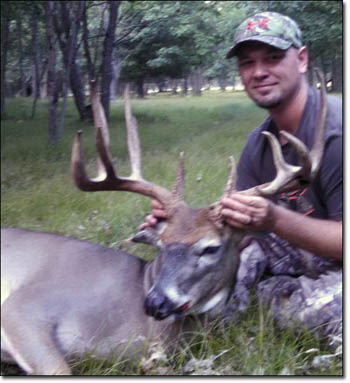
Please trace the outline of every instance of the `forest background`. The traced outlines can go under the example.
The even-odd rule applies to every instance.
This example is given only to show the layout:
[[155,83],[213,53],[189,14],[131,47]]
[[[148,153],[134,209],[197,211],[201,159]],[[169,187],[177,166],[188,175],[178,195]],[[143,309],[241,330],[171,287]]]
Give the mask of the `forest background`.
[[[37,99],[48,99],[49,117],[48,135],[50,143],[55,144],[62,137],[67,97],[72,96],[81,120],[90,120],[91,114],[88,97],[88,83],[94,78],[100,86],[102,104],[109,119],[110,105],[122,93],[126,83],[131,83],[135,93],[140,99],[153,92],[169,91],[185,95],[189,92],[199,97],[203,90],[218,86],[222,90],[242,90],[235,60],[225,60],[225,54],[232,45],[235,28],[247,17],[261,11],[276,11],[290,16],[298,22],[303,33],[303,38],[310,51],[310,74],[314,66],[320,67],[326,74],[330,89],[339,93],[342,89],[342,69],[343,3],[338,1],[119,1],[1,1],[1,119],[6,118],[6,99],[18,96],[33,98],[31,118],[35,117]],[[64,101],[62,110],[58,113],[57,106],[60,99]]]

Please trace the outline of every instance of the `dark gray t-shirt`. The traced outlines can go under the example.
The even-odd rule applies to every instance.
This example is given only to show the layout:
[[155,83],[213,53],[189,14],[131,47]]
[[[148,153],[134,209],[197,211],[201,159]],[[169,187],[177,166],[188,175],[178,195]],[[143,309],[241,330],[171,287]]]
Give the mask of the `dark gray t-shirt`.
[[[327,116],[327,123],[325,137],[325,149],[320,169],[312,185],[303,189],[283,194],[273,198],[274,201],[291,209],[312,217],[336,220],[342,220],[342,181],[343,177],[342,162],[342,99],[334,96],[327,96],[328,109]],[[277,130],[272,119],[268,117],[260,126],[250,133],[247,143],[243,150],[238,166],[237,190],[243,190],[267,182],[271,181],[275,178],[276,172],[273,161],[271,149],[267,139],[260,133],[266,130],[276,134]],[[320,109],[320,92],[315,88],[309,86],[308,97],[300,125],[295,135],[300,139],[311,149]],[[298,165],[298,157],[294,148],[288,143],[281,148],[285,159],[289,164]]]

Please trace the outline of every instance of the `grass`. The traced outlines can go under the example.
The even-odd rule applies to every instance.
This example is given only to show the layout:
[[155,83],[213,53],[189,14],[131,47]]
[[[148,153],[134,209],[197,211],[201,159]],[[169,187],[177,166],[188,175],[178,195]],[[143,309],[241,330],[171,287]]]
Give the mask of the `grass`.
[[[1,155],[2,226],[21,227],[58,233],[114,247],[135,232],[150,208],[149,199],[129,193],[83,193],[74,187],[70,173],[70,153],[72,141],[77,130],[83,130],[84,148],[89,172],[93,177],[96,167],[96,155],[93,126],[79,121],[72,100],[68,105],[63,137],[56,147],[49,147],[47,134],[48,126],[47,102],[39,102],[35,120],[29,120],[32,100],[21,98],[7,101],[7,119],[2,122],[1,137],[2,148]],[[266,113],[258,108],[242,93],[207,92],[201,98],[160,95],[132,101],[133,112],[137,119],[143,154],[143,172],[146,179],[171,189],[175,179],[178,155],[181,151],[185,152],[186,177],[185,198],[187,203],[196,207],[207,205],[219,199],[228,175],[229,156],[233,154],[237,160],[250,131],[265,118]],[[146,370],[141,361],[129,362],[120,357],[106,361],[101,361],[90,358],[82,363],[77,361],[74,368],[74,374],[101,375],[142,375],[146,374],[179,375],[187,373],[245,375],[276,375],[280,374],[303,375],[342,375],[341,359],[333,358],[330,366],[313,368],[312,363],[314,356],[327,353],[327,349],[308,333],[296,335],[293,331],[278,331],[264,309],[254,304],[239,323],[231,325],[223,331],[221,326],[204,329],[182,351]],[[120,175],[127,175],[129,170],[125,140],[123,104],[119,101],[111,106],[110,128],[111,140],[111,153]],[[148,259],[155,255],[155,251],[144,245],[131,245],[128,250],[138,256]],[[189,361],[195,361],[192,370],[188,367]]]

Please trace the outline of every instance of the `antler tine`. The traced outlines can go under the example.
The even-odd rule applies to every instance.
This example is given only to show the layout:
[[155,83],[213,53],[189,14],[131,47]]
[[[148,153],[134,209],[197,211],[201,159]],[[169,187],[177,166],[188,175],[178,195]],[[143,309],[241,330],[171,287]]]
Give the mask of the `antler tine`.
[[[236,174],[236,168],[235,161],[233,156],[229,156],[230,162],[230,171],[227,183],[226,184],[223,193],[223,198],[229,197],[235,190]],[[220,202],[217,202],[210,206],[209,215],[210,218],[215,225],[221,230],[224,226],[224,222],[223,218],[221,214],[223,207]]]
[[235,191],[236,173],[236,168],[235,161],[233,156],[231,156],[229,157],[230,161],[230,170],[229,177],[227,182],[223,193],[223,197],[228,197]]
[[[108,151],[110,140],[108,127],[104,111],[100,103],[99,96],[96,91],[96,80],[92,80],[90,83],[90,97],[92,108],[94,124],[96,128],[96,141],[98,138],[99,130],[103,138],[104,144]],[[98,175],[93,179],[96,181],[103,180],[106,176],[106,170],[100,158],[97,159],[98,171]]]
[[73,177],[75,183],[81,190],[88,191],[89,187],[90,180],[86,173],[85,166],[85,162],[82,149],[81,138],[82,131],[78,131],[73,143],[71,158],[71,165]]
[[141,172],[141,152],[137,133],[136,120],[131,114],[130,105],[126,101],[126,106],[129,122],[132,121],[131,142],[128,146],[132,161],[132,175],[129,177],[118,177],[113,167],[111,157],[108,150],[109,142],[109,137],[107,124],[99,97],[92,83],[91,92],[91,98],[96,130],[96,143],[99,156],[99,174],[97,178],[91,179],[87,176],[85,168],[85,163],[82,150],[82,141],[81,132],[78,133],[73,143],[72,154],[71,160],[73,177],[76,184],[81,190],[88,191],[126,191],[133,192],[157,199],[164,205],[165,209],[170,210],[172,199],[172,193],[166,189],[142,179]]
[[129,156],[131,168],[131,174],[130,178],[142,179],[141,162],[141,150],[139,138],[136,118],[132,115],[130,103],[129,90],[129,85],[127,85],[124,92],[125,110],[125,117],[127,129],[127,139]]
[[273,158],[277,173],[275,178],[270,184],[257,186],[257,189],[259,193],[266,196],[275,194],[285,187],[291,188],[298,187],[300,181],[308,182],[308,176],[311,170],[311,161],[306,146],[299,140],[290,134],[282,130],[281,135],[285,137],[296,150],[299,156],[302,166],[294,166],[286,163],[284,160],[280,145],[276,137],[269,132],[262,132],[269,140],[272,150]]
[[176,182],[172,192],[174,199],[174,200],[178,202],[183,200],[184,182],[185,173],[184,166],[184,152],[181,152],[179,158],[179,162],[178,166]]

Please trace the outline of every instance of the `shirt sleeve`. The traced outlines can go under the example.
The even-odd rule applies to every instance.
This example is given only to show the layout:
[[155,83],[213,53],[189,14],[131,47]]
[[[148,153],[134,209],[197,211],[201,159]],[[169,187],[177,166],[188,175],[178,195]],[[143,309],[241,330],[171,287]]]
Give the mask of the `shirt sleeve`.
[[331,138],[330,138],[326,145],[324,156],[320,172],[320,181],[322,193],[321,199],[327,210],[329,218],[337,221],[342,220],[343,200],[343,173],[342,142],[342,136],[336,136]]

